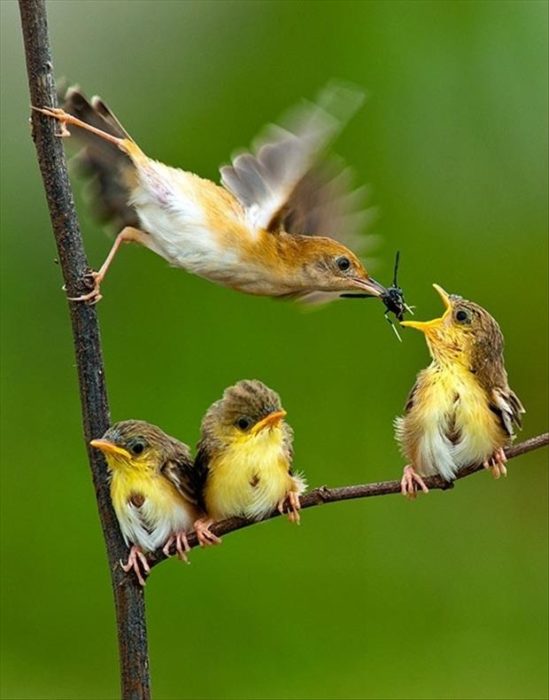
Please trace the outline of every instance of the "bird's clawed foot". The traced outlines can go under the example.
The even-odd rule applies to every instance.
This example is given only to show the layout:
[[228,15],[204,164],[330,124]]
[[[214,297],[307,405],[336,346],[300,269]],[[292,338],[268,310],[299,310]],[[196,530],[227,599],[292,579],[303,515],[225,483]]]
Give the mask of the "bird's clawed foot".
[[100,272],[92,271],[86,274],[86,278],[90,278],[93,282],[93,289],[88,293],[75,297],[68,297],[69,301],[78,302],[85,302],[89,305],[95,305],[103,298],[100,292],[100,286],[104,278],[104,274]]
[[299,524],[300,522],[300,514],[301,506],[298,493],[291,491],[277,504],[277,509],[281,514],[285,514],[287,512],[289,521]]
[[33,110],[57,120],[60,125],[60,131],[55,134],[63,139],[71,135],[67,127],[67,123],[70,123],[72,116],[60,108],[42,108],[32,107]]
[[42,114],[56,119],[61,125],[61,130],[57,135],[62,137],[71,136],[66,125],[72,125],[88,131],[111,143],[124,150],[125,139],[114,136],[110,133],[97,128],[77,118],[73,115],[60,108],[50,107],[41,108],[32,106],[33,110]]
[[201,547],[205,547],[213,545],[219,544],[223,541],[210,531],[210,527],[214,524],[214,519],[206,519],[202,518],[195,521],[194,528],[198,541]]
[[424,493],[428,493],[428,488],[422,478],[411,465],[407,465],[403,471],[403,476],[401,480],[401,494],[410,499],[416,499],[418,486]]
[[[138,581],[141,586],[145,586],[146,582],[145,577],[149,574],[151,570],[146,557],[143,553],[137,546],[133,545],[131,548],[127,563],[125,564],[120,561],[121,568],[127,573],[132,569],[135,573]],[[141,566],[143,570],[142,573]]]
[[188,564],[190,563],[188,559],[187,554],[191,549],[188,542],[187,536],[185,531],[180,531],[171,535],[164,546],[162,551],[167,557],[171,556],[170,550],[172,545],[175,543],[175,547],[178,558]]
[[506,463],[508,462],[507,457],[503,448],[497,448],[490,458],[484,461],[483,465],[486,469],[490,469],[495,479],[498,479],[502,476],[507,477],[507,472]]

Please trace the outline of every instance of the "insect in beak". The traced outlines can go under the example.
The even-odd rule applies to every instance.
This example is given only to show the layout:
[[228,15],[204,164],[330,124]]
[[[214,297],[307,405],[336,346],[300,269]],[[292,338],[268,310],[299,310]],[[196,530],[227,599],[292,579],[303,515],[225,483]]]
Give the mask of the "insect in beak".
[[[379,297],[383,298],[383,295],[388,291],[382,285],[372,278],[353,278],[352,281],[357,288],[366,293],[360,294],[359,296]],[[351,294],[348,296],[355,296]]]
[[405,313],[409,313],[413,315],[413,307],[408,305],[405,301],[402,289],[398,285],[397,279],[400,256],[400,252],[397,250],[395,261],[393,283],[388,289],[384,287],[379,283],[372,279],[365,280],[358,278],[354,278],[353,281],[359,289],[368,290],[369,293],[346,293],[339,295],[344,298],[366,298],[375,296],[380,298],[386,307],[385,317],[392,328],[398,340],[402,342],[402,340],[395,325],[388,315],[389,313],[393,313],[398,321],[402,321]]
[[400,251],[396,251],[393,280],[392,285],[387,289],[385,294],[381,298],[386,307],[385,318],[391,326],[398,340],[402,343],[402,340],[396,326],[389,317],[389,313],[393,313],[397,319],[402,324],[403,319],[406,312],[413,315],[413,307],[411,307],[405,302],[403,292],[398,283],[398,271],[400,259]]

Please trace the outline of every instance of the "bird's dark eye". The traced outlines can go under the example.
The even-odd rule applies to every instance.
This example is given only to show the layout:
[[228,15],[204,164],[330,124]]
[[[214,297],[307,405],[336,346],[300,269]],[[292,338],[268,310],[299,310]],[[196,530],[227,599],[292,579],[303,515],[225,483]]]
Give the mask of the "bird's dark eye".
[[248,429],[252,424],[252,419],[246,416],[241,416],[243,417],[238,418],[236,422],[236,426],[241,430],[244,431]]
[[336,259],[336,263],[340,271],[345,271],[349,270],[351,266],[351,262],[348,257],[343,256],[341,256]]
[[135,439],[137,440],[132,441],[128,446],[130,450],[134,455],[138,455],[142,453],[143,453],[144,450],[146,445],[144,441],[140,439]]
[[458,322],[462,323],[469,322],[470,320],[470,316],[468,312],[462,309],[457,311],[455,317]]

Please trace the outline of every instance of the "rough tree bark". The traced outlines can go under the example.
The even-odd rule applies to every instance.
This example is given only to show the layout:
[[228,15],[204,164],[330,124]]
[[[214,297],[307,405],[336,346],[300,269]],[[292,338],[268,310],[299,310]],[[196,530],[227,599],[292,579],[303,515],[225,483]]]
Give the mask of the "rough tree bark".
[[[127,556],[127,549],[123,541],[110,500],[106,465],[101,454],[89,447],[89,441],[102,435],[109,426],[110,419],[96,308],[82,303],[68,303],[75,347],[82,410],[84,435],[110,567],[116,610],[121,670],[121,692],[123,700],[147,700],[150,696],[150,688],[144,591],[137,583],[134,576],[125,574],[118,563]],[[87,291],[89,267],[87,261],[68,177],[62,142],[56,132],[58,128],[54,120],[32,112],[32,133],[36,148],[67,295],[76,296]],[[57,106],[57,101],[47,26],[45,0],[19,0],[31,101],[34,106]],[[400,481],[388,481],[376,483],[330,488],[323,486],[303,495],[302,507],[307,508],[331,502],[400,493]],[[507,456],[512,458],[547,445],[549,441],[549,434],[545,433],[508,449]],[[233,518],[214,525],[212,529],[218,536],[255,524],[241,518]],[[426,482],[430,489],[449,489],[454,485],[432,476]],[[482,470],[482,466],[472,465],[459,472],[460,479]],[[165,557],[160,550],[151,556],[151,566],[160,563]],[[192,532],[189,537],[191,547],[197,546],[196,536]],[[276,511],[270,518],[279,516]]]
[[[84,435],[110,567],[116,610],[121,673],[121,693],[124,700],[147,700],[150,696],[150,688],[144,591],[132,578],[126,576],[119,565],[119,561],[127,556],[127,549],[123,541],[109,497],[106,464],[98,451],[89,447],[89,440],[102,436],[110,422],[99,329],[95,307],[80,303],[68,302],[73,334],[80,391]],[[89,270],[68,177],[62,141],[56,134],[57,126],[52,120],[33,112],[31,117],[33,138],[36,148],[67,295],[76,296],[86,291],[86,275]],[[57,106],[56,93],[44,0],[19,0],[31,103],[35,105]]]

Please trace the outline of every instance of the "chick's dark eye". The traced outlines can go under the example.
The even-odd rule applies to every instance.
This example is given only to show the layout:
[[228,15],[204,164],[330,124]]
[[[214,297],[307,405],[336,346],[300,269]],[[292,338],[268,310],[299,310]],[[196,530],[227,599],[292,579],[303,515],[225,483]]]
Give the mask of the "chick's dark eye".
[[142,453],[143,452],[145,448],[145,444],[144,442],[140,440],[136,440],[129,445],[129,447],[131,451],[134,455],[138,455]]
[[469,321],[469,314],[464,310],[458,310],[455,317],[457,321],[462,323],[465,322]]
[[248,429],[251,425],[253,421],[248,417],[244,416],[239,418],[236,422],[237,427],[242,430],[244,431]]
[[336,263],[340,271],[346,271],[350,269],[351,265],[351,261],[347,257],[343,256],[336,258]]

